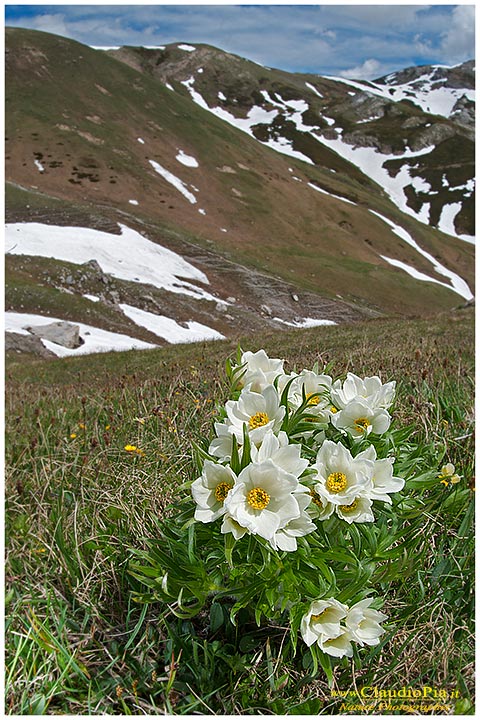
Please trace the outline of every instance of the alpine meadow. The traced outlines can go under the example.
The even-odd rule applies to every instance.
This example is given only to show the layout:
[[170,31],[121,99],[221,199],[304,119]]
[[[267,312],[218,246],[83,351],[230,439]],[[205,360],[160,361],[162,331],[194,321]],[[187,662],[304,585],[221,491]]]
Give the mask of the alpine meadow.
[[372,80],[296,73],[265,67],[207,44],[179,42],[153,48],[128,46],[98,49],[46,32],[6,27],[5,96],[5,389],[5,714],[14,715],[474,715],[474,589],[475,63],[415,66]]

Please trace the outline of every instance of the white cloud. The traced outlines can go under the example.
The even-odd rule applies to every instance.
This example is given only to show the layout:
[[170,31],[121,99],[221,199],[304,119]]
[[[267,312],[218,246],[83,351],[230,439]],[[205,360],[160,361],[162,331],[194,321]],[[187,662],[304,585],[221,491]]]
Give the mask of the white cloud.
[[339,76],[347,78],[362,80],[369,80],[377,78],[381,75],[382,67],[381,63],[375,59],[367,59],[360,65],[344,71],[339,72]]
[[452,64],[474,57],[474,5],[407,5],[386,3],[381,5],[337,4],[309,5],[167,5],[78,5],[38,6],[38,15],[19,16],[21,6],[16,6],[16,15],[10,15],[6,6],[7,24],[47,31],[73,38],[83,43],[96,46],[139,45],[155,46],[176,42],[195,44],[206,43],[265,65],[291,71],[331,74],[370,79],[415,64],[441,63]]
[[446,32],[442,33],[440,47],[444,55],[448,58],[451,63],[458,63],[475,56],[475,7],[472,5],[460,5],[453,8],[450,27]]

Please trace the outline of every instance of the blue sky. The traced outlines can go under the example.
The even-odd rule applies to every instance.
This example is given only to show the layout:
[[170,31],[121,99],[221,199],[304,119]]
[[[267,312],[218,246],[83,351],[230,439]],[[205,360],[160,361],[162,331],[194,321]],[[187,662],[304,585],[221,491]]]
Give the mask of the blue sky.
[[271,67],[292,71],[371,79],[408,66],[435,63],[453,65],[475,57],[475,16],[473,3],[456,5],[358,4],[277,5],[267,4],[241,5],[225,4],[208,5],[176,4],[79,5],[69,4],[5,5],[5,24],[41,30],[69,37],[89,45],[99,46],[136,45],[156,46],[174,42],[207,43]]

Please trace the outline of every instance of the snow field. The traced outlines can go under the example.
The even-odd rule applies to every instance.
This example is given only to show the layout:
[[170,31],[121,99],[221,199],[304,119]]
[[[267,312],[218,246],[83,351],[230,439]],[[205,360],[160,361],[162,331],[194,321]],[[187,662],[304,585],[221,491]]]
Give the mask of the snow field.
[[52,258],[78,264],[83,264],[93,259],[98,262],[103,272],[119,279],[151,285],[174,293],[186,295],[193,298],[210,300],[218,303],[219,299],[201,288],[195,286],[189,280],[209,285],[207,276],[177,254],[153,242],[134,230],[120,224],[121,235],[117,235],[103,231],[79,227],[65,227],[35,223],[14,223],[6,225],[5,232],[6,254],[27,255]]

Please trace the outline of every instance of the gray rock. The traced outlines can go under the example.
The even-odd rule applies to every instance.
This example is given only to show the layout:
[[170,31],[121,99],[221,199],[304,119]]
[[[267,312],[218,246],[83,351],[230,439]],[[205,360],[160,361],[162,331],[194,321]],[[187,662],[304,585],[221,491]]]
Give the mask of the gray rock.
[[272,312],[271,308],[267,305],[264,304],[260,306],[260,309],[262,313],[270,317],[272,314]]
[[50,341],[67,348],[73,349],[79,347],[82,343],[79,333],[79,326],[63,321],[49,323],[46,325],[33,327],[29,326],[25,327],[31,334]]
[[19,353],[29,353],[46,358],[53,358],[57,356],[53,353],[44,346],[39,337],[11,332],[5,332],[5,351],[11,351]]

